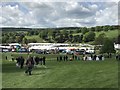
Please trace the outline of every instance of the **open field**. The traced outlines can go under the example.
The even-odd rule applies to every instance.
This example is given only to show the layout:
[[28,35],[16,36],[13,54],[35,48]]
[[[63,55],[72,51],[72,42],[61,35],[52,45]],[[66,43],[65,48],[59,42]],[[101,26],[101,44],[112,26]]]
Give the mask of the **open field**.
[[106,31],[108,32],[103,31],[99,32],[96,32],[96,37],[100,36],[99,35],[99,34],[104,33],[105,33],[108,38],[116,38],[117,37],[119,33],[118,34],[118,30],[114,30],[110,31]]
[[[47,55],[47,59],[46,64],[47,68],[43,67],[44,66],[39,65],[33,69],[33,75],[29,76],[28,76],[24,74],[25,68],[23,69],[22,70],[15,66],[15,62],[5,60],[5,55],[6,54],[9,58],[10,54],[6,53],[5,54],[3,54],[2,73],[2,82],[3,88],[36,88],[34,87],[39,88],[117,88],[118,86],[118,68],[117,61],[113,59],[107,59],[104,61],[76,61],[78,60],[71,61],[67,61],[57,62],[55,58],[57,56],[53,55]],[[20,54],[13,54],[16,58]],[[25,57],[28,55],[26,54],[21,54],[22,55]]]
[[38,41],[36,42],[44,42],[44,40],[37,35],[33,35],[31,36],[24,36],[28,39],[34,39]]
[[[117,37],[119,33],[118,34],[118,30],[108,30],[110,31],[106,31],[94,32],[96,33],[96,37],[98,37],[101,33],[105,33],[108,38],[116,38]],[[76,33],[72,35],[78,35],[82,33]]]

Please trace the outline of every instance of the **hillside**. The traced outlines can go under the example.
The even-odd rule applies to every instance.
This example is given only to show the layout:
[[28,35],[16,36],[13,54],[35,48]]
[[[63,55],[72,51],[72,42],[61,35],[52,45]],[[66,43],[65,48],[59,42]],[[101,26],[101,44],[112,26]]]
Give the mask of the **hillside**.
[[100,36],[99,35],[99,34],[104,33],[105,33],[107,37],[112,38],[116,38],[118,35],[118,30],[114,30],[112,31],[108,30],[110,31],[104,32],[106,31],[96,32],[96,37]]
[[30,36],[24,36],[28,39],[34,39],[38,42],[46,42],[44,40],[37,35],[34,35]]
[[55,28],[43,28],[45,29],[39,28],[3,28],[2,31],[2,43],[26,43],[24,44],[31,43],[37,43],[35,42],[39,43],[46,42],[53,43],[51,42],[56,43],[89,43],[94,42],[99,35],[103,33],[109,38],[116,41],[118,37],[118,30],[119,26],[111,26],[108,25],[104,26],[98,26],[89,28],[87,27],[71,27]]
[[[110,29],[109,31],[105,31],[95,32],[96,33],[96,37],[98,37],[101,33],[105,33],[108,38],[116,38],[118,35],[118,30],[113,30],[111,31]],[[31,36],[24,36],[28,39],[34,39],[38,42],[47,42],[38,36],[40,35],[33,35]],[[73,36],[76,35],[80,35],[82,33],[76,33],[72,34]]]
[[[106,36],[110,38],[116,38],[118,35],[118,30],[116,29],[117,30],[113,30],[105,31],[95,32],[97,38],[100,34],[105,33]],[[81,33],[75,33],[72,35],[79,35],[83,33]]]

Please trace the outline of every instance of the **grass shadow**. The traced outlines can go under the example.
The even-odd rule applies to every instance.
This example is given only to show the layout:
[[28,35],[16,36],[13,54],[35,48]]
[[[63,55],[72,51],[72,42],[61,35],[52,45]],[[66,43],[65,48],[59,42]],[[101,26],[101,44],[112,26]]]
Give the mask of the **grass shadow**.
[[[2,66],[2,73],[11,73],[24,72],[27,68],[28,67],[24,67],[21,69],[18,67],[16,67],[15,63],[3,63]],[[38,66],[33,68],[34,71],[41,70],[45,70],[45,71],[49,69],[51,69],[46,66],[44,66],[38,65]]]

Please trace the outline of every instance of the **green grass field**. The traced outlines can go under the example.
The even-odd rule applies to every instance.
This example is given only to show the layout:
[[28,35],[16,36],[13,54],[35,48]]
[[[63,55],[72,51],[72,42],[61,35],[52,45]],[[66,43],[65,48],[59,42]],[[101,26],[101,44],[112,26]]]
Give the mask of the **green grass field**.
[[46,42],[44,40],[37,35],[33,35],[31,36],[24,36],[28,39],[34,39],[38,41],[36,42]]
[[[22,70],[17,67],[16,68],[15,62],[5,60],[5,56],[6,54],[9,58],[10,60],[10,53],[5,53],[1,56],[3,56],[2,69],[2,84],[3,88],[117,88],[118,86],[118,62],[114,59],[107,59],[103,61],[76,61],[78,60],[71,61],[67,61],[57,62],[56,60],[56,56],[58,55],[47,55],[46,66],[46,68],[40,65],[34,68],[31,76],[28,76],[24,74],[25,68],[23,69]],[[20,55],[22,55],[26,58],[27,54],[20,54],[14,53],[13,56],[16,57]],[[40,54],[39,56],[41,56]]]
[[[106,31],[94,32],[96,33],[96,37],[100,36],[99,35],[99,34],[104,33],[105,33],[108,38],[116,38],[118,35],[118,30],[108,30],[110,31]],[[82,33],[76,33],[72,35],[78,35]]]
[[106,31],[108,32],[103,31],[99,32],[96,32],[96,37],[98,37],[100,35],[98,34],[105,33],[108,38],[116,38],[118,35],[118,30],[112,30],[110,31]]

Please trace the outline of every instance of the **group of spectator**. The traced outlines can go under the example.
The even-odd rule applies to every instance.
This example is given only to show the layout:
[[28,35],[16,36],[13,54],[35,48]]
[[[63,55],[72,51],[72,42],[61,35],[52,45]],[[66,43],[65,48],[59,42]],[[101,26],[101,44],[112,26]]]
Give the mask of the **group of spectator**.
[[86,56],[88,55],[83,56],[83,60],[94,60],[95,61],[100,60],[104,60],[104,56],[102,55],[95,55],[97,54],[93,55],[91,53],[91,56]]
[[58,56],[57,57],[57,61],[66,61],[70,60],[68,61],[76,60],[80,60],[80,57],[75,55],[71,55],[73,56],[69,58],[67,55],[62,56],[62,55]]
[[57,57],[57,61],[66,61],[70,60],[68,61],[77,60],[104,60],[104,56],[102,55],[93,55],[91,54],[90,56],[86,55],[80,56],[76,55],[72,55],[70,58],[66,55],[62,56],[61,55]]
[[16,66],[20,67],[22,69],[24,65],[25,64],[27,68],[28,69],[24,72],[27,74],[31,75],[32,67],[33,69],[34,65],[39,65],[37,64],[41,63],[41,65],[45,65],[46,57],[44,56],[41,58],[40,58],[37,56],[31,57],[33,56],[28,56],[27,60],[26,58],[26,63],[25,60],[22,56],[18,57],[17,56],[16,61],[17,61]]
[[57,61],[68,61],[68,56],[67,55],[65,56],[61,56],[57,57]]
[[[27,59],[25,60],[26,59],[22,56],[17,57],[16,59],[16,66],[21,68],[21,70],[24,66],[25,64],[27,68],[25,72],[25,73],[31,75],[32,70],[34,66],[35,65],[39,65],[37,64],[44,65],[46,64],[46,58],[44,55],[43,57],[33,56],[33,57],[28,55]],[[94,54],[95,55],[92,54],[90,55],[82,55],[84,56],[73,55],[69,57],[68,56],[68,55],[61,56],[63,55],[57,56],[57,61],[65,61],[80,60],[85,60],[83,61],[90,60],[96,61],[99,60],[104,60],[104,56],[102,54],[98,55]],[[115,60],[120,60],[120,54],[116,54],[115,58],[117,59]],[[12,61],[14,61],[15,59],[12,54],[11,57]],[[109,57],[106,58],[112,58],[112,56],[110,53]],[[8,59],[7,55],[6,57],[6,61]]]

